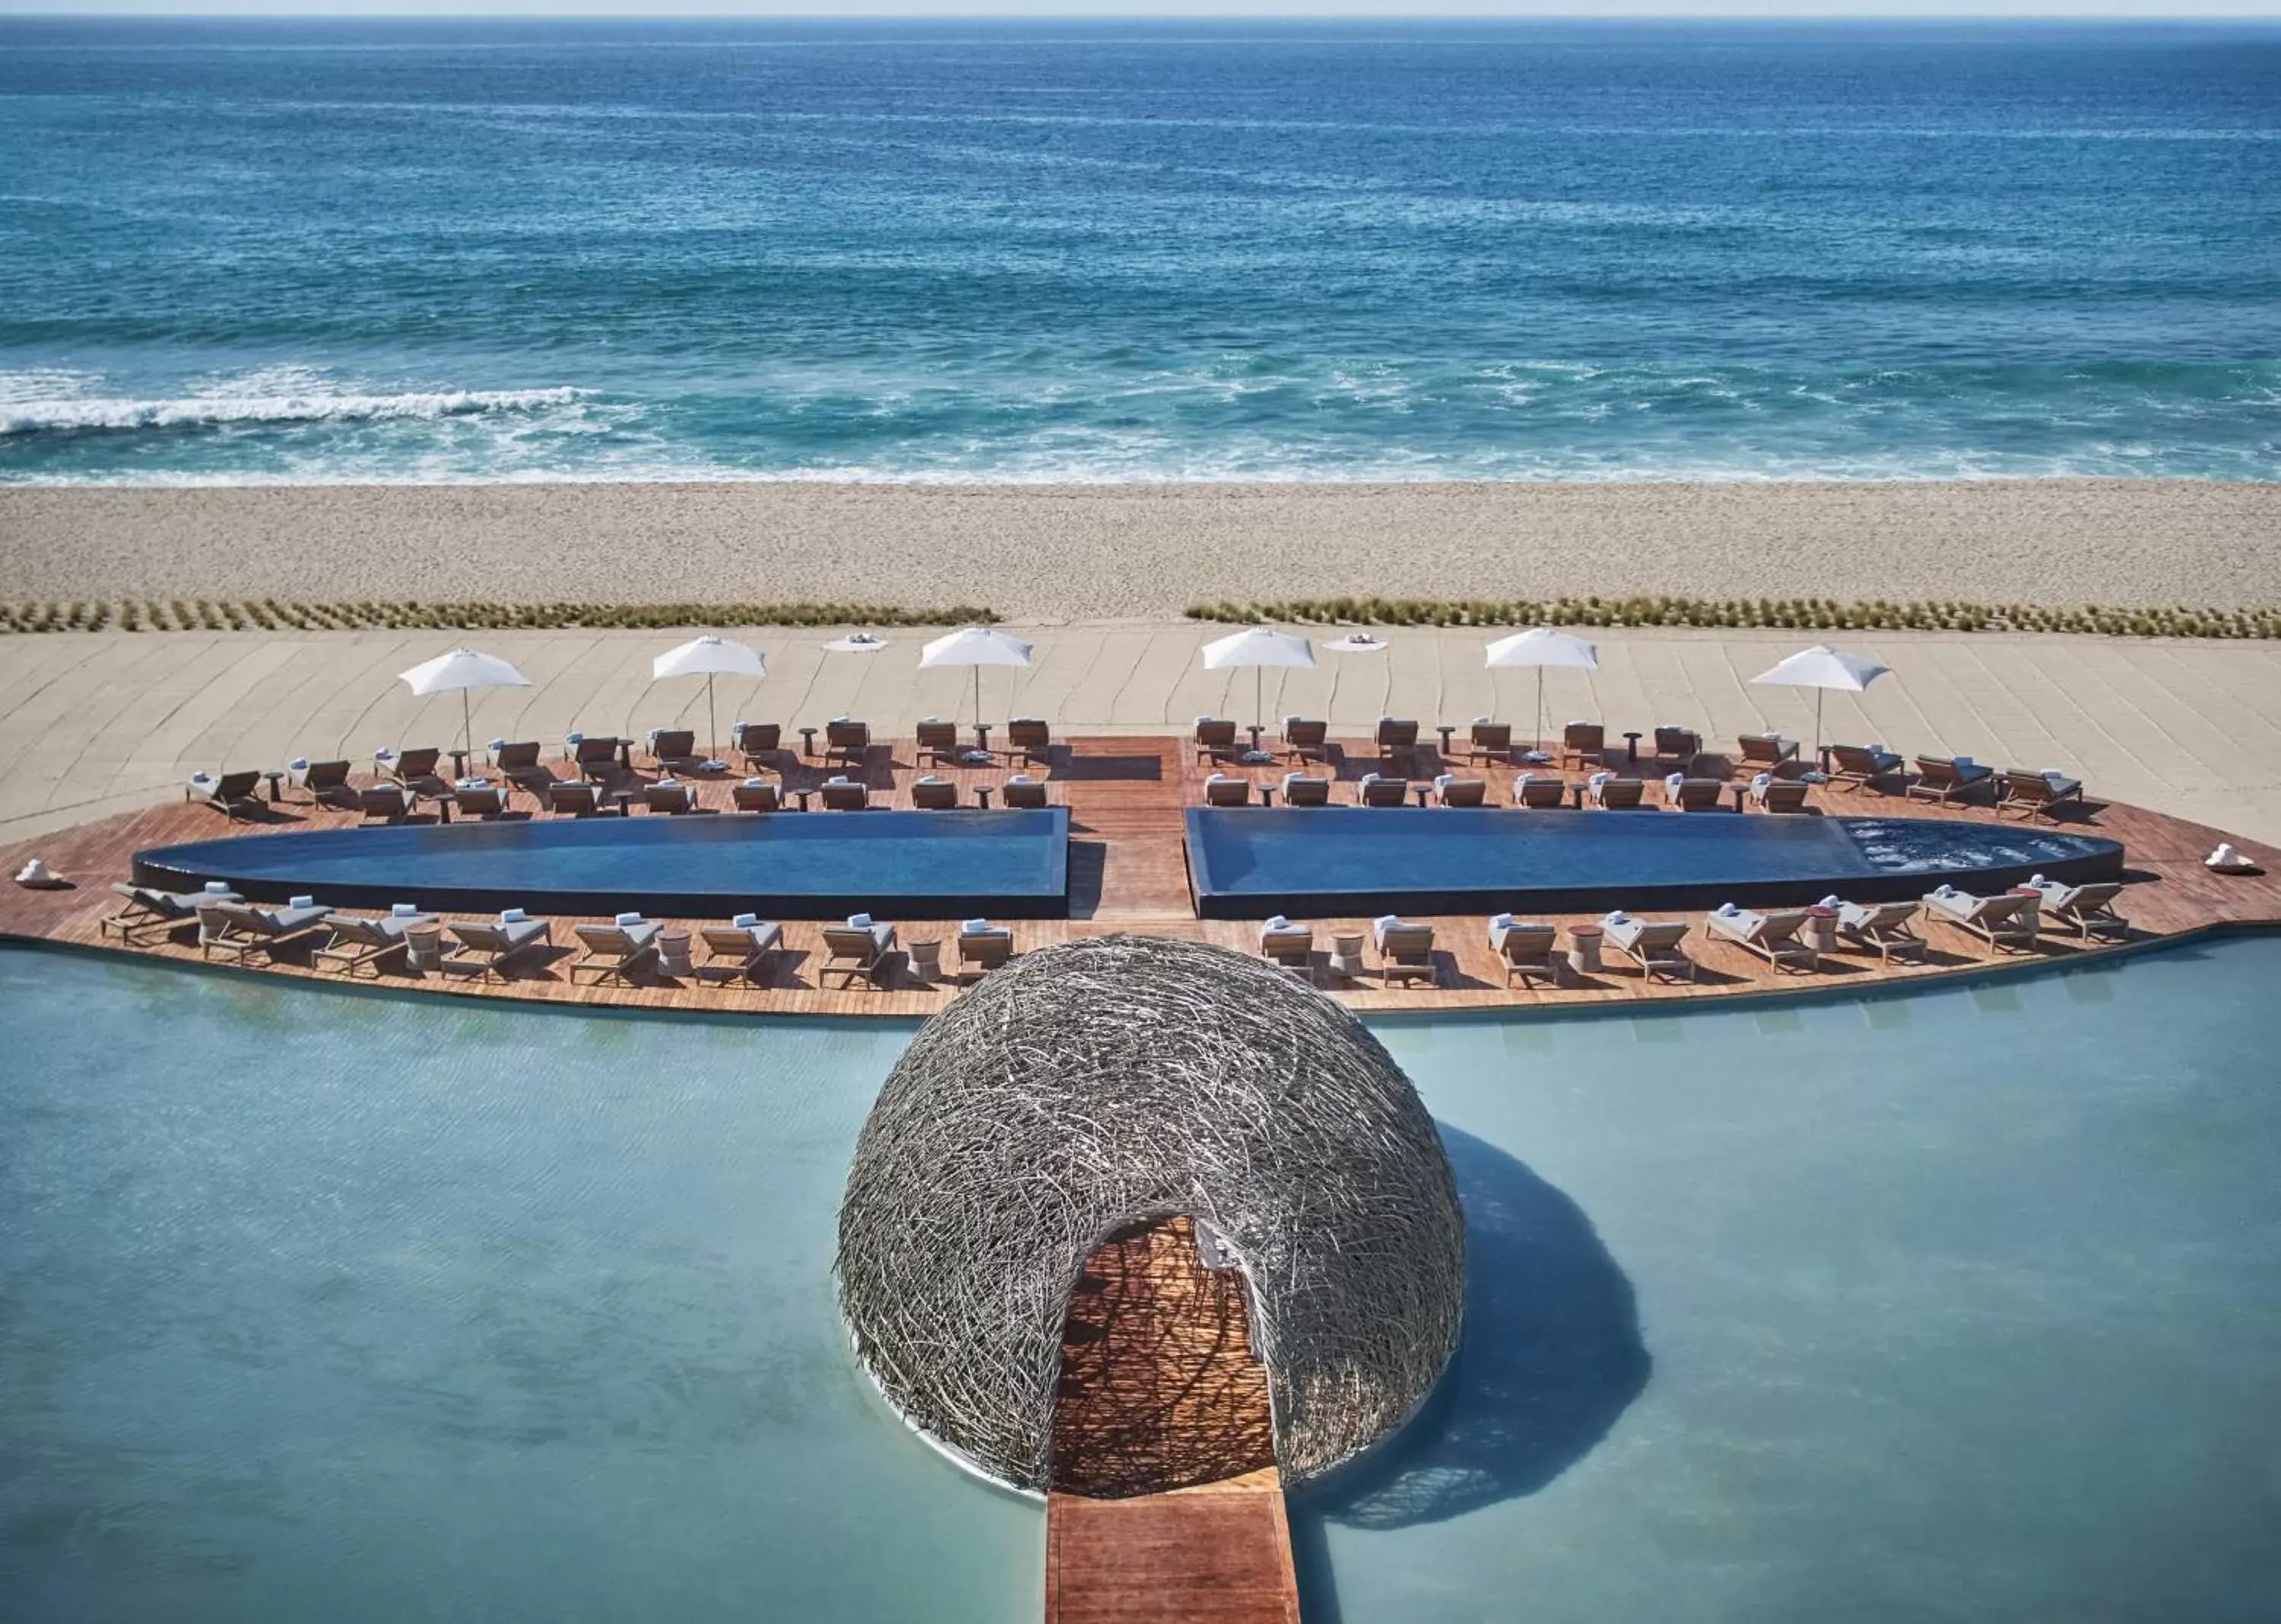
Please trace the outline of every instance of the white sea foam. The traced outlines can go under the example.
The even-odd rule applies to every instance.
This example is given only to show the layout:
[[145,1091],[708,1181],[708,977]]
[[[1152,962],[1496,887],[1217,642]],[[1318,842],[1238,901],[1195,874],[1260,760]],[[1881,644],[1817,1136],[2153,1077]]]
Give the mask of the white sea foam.
[[576,403],[586,392],[569,388],[506,391],[421,391],[389,394],[360,394],[316,391],[216,393],[164,398],[124,398],[61,394],[36,395],[21,390],[0,391],[0,436],[393,420],[437,420],[451,417],[535,411]]

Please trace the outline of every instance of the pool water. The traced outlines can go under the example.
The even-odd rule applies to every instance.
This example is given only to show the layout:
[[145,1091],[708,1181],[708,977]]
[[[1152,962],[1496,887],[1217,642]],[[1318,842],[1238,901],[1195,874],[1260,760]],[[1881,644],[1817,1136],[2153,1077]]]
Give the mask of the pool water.
[[1927,819],[1550,810],[1325,808],[1191,808],[1186,814],[1187,852],[1199,913],[1207,917],[1258,918],[1272,911],[1298,916],[1480,913],[1500,909],[1562,911],[1812,902],[1835,889],[1857,901],[1919,896],[1943,882],[1996,891],[2041,870],[2054,878],[2111,878],[2121,872],[2122,847],[2104,838],[2024,825]]
[[339,828],[193,842],[137,854],[139,880],[183,890],[216,879],[259,901],[307,893],[333,905],[380,908],[405,900],[434,909],[489,909],[519,905],[535,913],[598,913],[629,909],[662,915],[729,916],[749,909],[781,918],[832,918],[866,909],[885,916],[1061,916],[1067,913],[1068,808],[692,815]]
[[[885,1413],[843,1347],[829,1280],[835,1205],[858,1128],[908,1025],[608,1017],[318,989],[46,952],[0,949],[0,1609],[12,1619],[1026,1620],[1041,1605],[1042,1513],[952,1469]],[[1469,1326],[1452,1382],[1412,1431],[1345,1480],[1295,1496],[1292,1520],[1311,1621],[2270,1617],[2281,1587],[2280,1443],[2281,1098],[2270,1055],[2281,935],[2193,943],[2104,965],[1876,997],[1565,1018],[1391,1019],[1376,1026],[1441,1120],[1468,1210]]]

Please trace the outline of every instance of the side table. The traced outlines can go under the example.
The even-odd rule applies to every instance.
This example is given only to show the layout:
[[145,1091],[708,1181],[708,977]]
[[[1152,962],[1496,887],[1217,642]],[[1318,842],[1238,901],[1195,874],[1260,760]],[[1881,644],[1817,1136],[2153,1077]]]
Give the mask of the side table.
[[1601,950],[1604,930],[1598,925],[1582,924],[1569,928],[1570,947],[1569,960],[1572,968],[1578,976],[1597,975],[1602,968]]

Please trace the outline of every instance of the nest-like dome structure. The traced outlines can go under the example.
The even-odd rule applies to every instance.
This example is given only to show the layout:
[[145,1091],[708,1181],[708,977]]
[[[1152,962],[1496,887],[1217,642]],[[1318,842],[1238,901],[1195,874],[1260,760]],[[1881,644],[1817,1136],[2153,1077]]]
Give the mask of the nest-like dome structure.
[[1186,1214],[1210,1226],[1248,1279],[1254,1343],[1267,1368],[1278,1462],[1287,1481],[1303,1481],[1346,1462],[1395,1430],[1431,1393],[1457,1347],[1463,1311],[1463,1222],[1450,1168],[1430,1114],[1382,1046],[1343,1008],[1260,960],[1201,944],[1153,937],[1110,936],[1048,947],[998,970],[927,1024],[890,1074],[860,1139],[839,1220],[839,1293],[857,1353],[889,1400],[922,1432],[994,1477],[1027,1489],[1048,1485],[1062,1334],[1072,1290],[1093,1249],[1127,1226]]

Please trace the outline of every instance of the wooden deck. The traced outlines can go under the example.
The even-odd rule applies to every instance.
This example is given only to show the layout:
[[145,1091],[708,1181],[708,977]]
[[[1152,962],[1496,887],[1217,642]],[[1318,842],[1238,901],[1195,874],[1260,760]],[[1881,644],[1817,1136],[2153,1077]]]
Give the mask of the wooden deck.
[[1190,1220],[1175,1217],[1114,1236],[1090,1257],[1068,1311],[1055,1420],[1053,1481],[1048,1502],[1046,1624],[1297,1624],[1297,1596],[1264,1370],[1250,1352],[1246,1291],[1239,1274],[1202,1267]]
[[[1076,936],[1128,930],[1192,938],[1256,953],[1256,924],[1195,919],[1187,892],[1179,812],[1202,800],[1204,769],[1186,739],[1109,738],[1057,744],[1051,765],[1031,768],[1072,811],[1072,918],[1012,924],[1018,952]],[[1850,986],[1983,970],[1991,958],[1984,946],[1941,924],[1925,926],[1933,947],[1922,964],[1880,968],[1874,958],[1841,953],[1816,976],[1780,976],[1745,950],[1691,932],[1685,945],[1701,969],[1697,981],[1646,984],[1635,972],[1610,970],[1552,986],[1507,987],[1479,916],[1437,918],[1436,985],[1381,986],[1373,964],[1356,978],[1332,978],[1324,969],[1331,933],[1367,929],[1363,919],[1315,921],[1317,982],[1360,1010],[1576,1007]],[[569,920],[561,920],[552,955],[533,955],[513,981],[491,985],[392,968],[378,983],[391,989],[594,1006],[781,1015],[921,1017],[940,1007],[965,985],[954,977],[919,983],[899,963],[882,986],[823,987],[816,978],[821,925],[788,924],[786,955],[765,986],[649,974],[634,986],[571,986]],[[119,906],[109,885],[128,876],[135,850],[187,839],[355,823],[354,815],[294,804],[290,797],[261,821],[229,823],[215,809],[176,800],[37,838],[0,852],[10,873],[35,853],[73,883],[59,892],[0,886],[0,935],[129,951],[100,935],[97,922]],[[2224,924],[2281,923],[2281,852],[2236,840],[2267,872],[2254,877],[2219,876],[2201,865],[2221,831],[2119,804],[2097,804],[2070,824],[2122,840],[2133,879],[2121,902],[2138,943]],[[1816,788],[1814,810],[1987,820],[1991,812]],[[900,742],[874,748],[863,773],[878,804],[909,806],[916,752]],[[1375,751],[1352,741],[1334,762],[1339,800],[1353,800],[1353,780],[1376,763]],[[902,943],[938,940],[949,972],[955,921],[897,920]],[[966,805],[977,786],[1000,785],[1009,769],[931,768],[957,783]],[[2049,935],[2033,962],[2081,958],[2107,950]],[[816,785],[828,774],[819,762],[787,760],[780,777],[789,789]],[[161,959],[197,960],[196,941],[179,939],[139,951]],[[283,962],[257,972],[294,977],[321,973],[289,947]],[[727,808],[732,777],[700,785],[705,804]],[[1430,744],[1419,752],[1411,776],[1427,779],[1442,765]],[[1506,800],[1511,771],[1488,769],[1493,804]],[[1280,778],[1280,767],[1255,773],[1263,784]],[[1551,916],[1562,925],[1588,922],[1585,916]],[[775,816],[855,816],[820,811]]]

